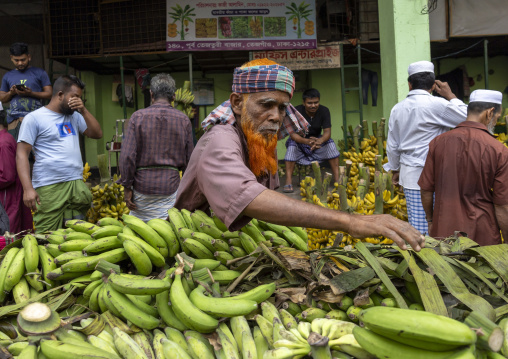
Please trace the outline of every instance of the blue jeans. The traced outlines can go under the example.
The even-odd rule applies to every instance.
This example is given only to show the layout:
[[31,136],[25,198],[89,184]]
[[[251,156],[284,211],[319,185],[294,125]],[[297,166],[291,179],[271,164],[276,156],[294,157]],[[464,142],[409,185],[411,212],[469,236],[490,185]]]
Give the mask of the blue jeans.
[[372,71],[363,69],[361,71],[362,82],[362,86],[363,104],[368,106],[368,91],[369,85],[371,86],[372,102],[372,106],[377,106],[378,86],[378,76],[377,72]]

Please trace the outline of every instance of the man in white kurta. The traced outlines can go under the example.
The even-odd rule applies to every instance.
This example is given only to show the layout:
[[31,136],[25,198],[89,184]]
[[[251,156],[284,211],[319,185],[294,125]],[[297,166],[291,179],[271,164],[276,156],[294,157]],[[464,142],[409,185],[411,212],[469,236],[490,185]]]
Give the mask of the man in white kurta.
[[[467,106],[452,93],[448,84],[435,79],[433,63],[426,61],[419,61],[410,65],[408,69],[408,82],[410,91],[407,97],[392,108],[389,120],[389,129],[386,149],[388,161],[383,167],[387,171],[391,170],[394,174],[394,178],[403,188],[406,197],[409,223],[423,234],[428,233],[428,225],[422,205],[418,181],[424,166],[428,151],[429,143],[436,137],[454,127],[465,120],[467,116]],[[434,90],[443,97],[435,97],[430,94]]]

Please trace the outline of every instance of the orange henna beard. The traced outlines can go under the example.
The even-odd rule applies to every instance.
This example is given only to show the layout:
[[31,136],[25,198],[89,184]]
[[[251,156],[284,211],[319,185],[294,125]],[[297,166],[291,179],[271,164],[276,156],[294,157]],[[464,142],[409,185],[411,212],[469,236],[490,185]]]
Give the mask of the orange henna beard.
[[252,119],[247,112],[245,104],[242,109],[241,126],[247,142],[250,169],[254,173],[256,177],[259,177],[267,172],[272,175],[276,173],[277,169],[276,149],[277,143],[277,135],[270,135],[266,137],[254,130],[252,124]]

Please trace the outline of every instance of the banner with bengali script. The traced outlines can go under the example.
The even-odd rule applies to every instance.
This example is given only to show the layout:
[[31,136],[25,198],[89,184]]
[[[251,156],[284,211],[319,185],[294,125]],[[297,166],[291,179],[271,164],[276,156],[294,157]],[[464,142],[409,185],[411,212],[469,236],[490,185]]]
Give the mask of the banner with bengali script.
[[339,46],[320,46],[316,49],[299,50],[277,51],[257,51],[253,53],[253,59],[258,59],[267,58],[287,67],[294,71],[297,70],[307,70],[333,68],[340,68],[340,53]]
[[262,1],[249,1],[167,0],[167,51],[244,51],[267,50],[302,49],[317,48],[316,34],[315,0],[277,1],[266,2]]

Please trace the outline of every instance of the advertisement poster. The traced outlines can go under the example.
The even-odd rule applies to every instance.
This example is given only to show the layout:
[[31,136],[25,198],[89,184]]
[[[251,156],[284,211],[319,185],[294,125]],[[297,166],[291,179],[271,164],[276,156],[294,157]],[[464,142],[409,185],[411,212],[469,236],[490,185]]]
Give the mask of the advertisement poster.
[[167,51],[237,51],[306,49],[315,48],[317,44],[316,35],[315,0],[279,1],[268,2],[258,1],[225,1],[191,0],[181,1],[167,0],[167,38],[166,47]]
[[259,59],[266,58],[274,61],[289,68],[293,71],[298,70],[307,70],[333,68],[340,68],[340,51],[339,46],[320,46],[316,49],[304,50],[272,51],[257,51],[253,53],[253,59]]

